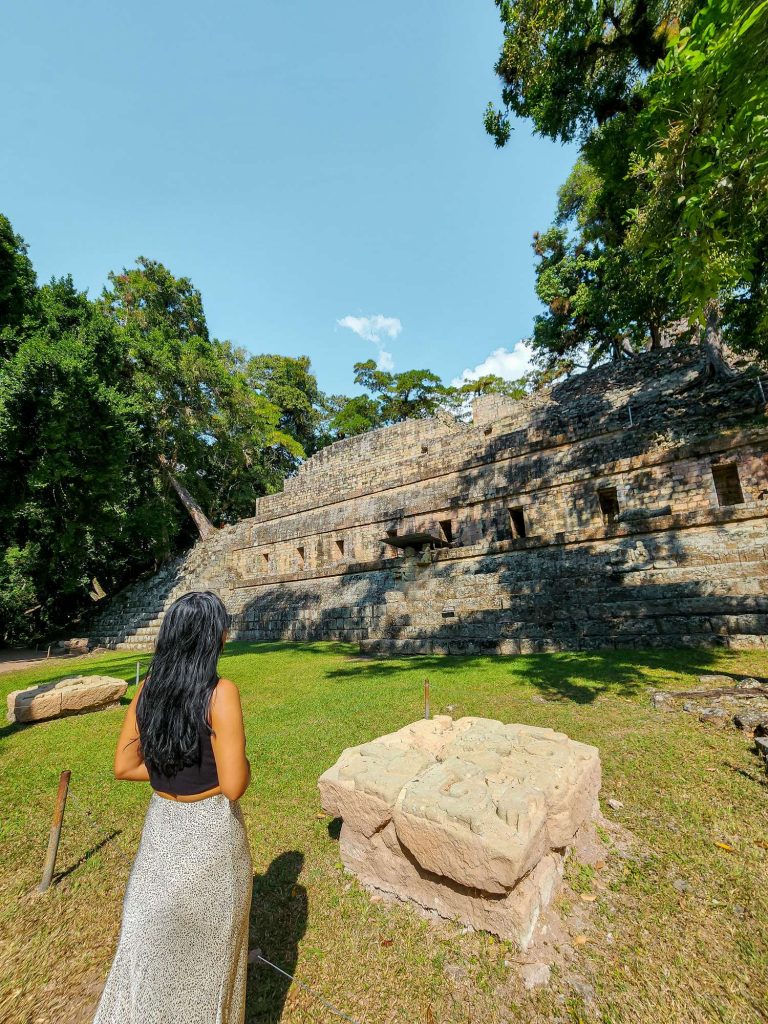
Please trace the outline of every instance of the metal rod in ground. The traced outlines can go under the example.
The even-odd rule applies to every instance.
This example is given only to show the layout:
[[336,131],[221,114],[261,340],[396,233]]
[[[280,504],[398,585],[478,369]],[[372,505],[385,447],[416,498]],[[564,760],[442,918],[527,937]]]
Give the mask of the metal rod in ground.
[[263,957],[260,950],[254,950],[251,955],[254,958],[269,966],[282,975],[289,979],[295,984],[303,989],[315,998],[329,1010],[337,1016],[349,1022],[349,1024],[358,1024],[355,1020],[347,1015],[325,999],[304,983],[298,980],[288,972]]
[[425,677],[424,684],[424,701],[425,709],[424,718],[428,720],[430,717],[430,687],[429,680]]
[[140,661],[137,661],[136,666],[135,686],[138,686],[140,679]]
[[53,820],[51,828],[42,879],[38,889],[41,893],[46,891],[52,881],[61,832],[71,773],[70,769],[61,772],[60,777]]

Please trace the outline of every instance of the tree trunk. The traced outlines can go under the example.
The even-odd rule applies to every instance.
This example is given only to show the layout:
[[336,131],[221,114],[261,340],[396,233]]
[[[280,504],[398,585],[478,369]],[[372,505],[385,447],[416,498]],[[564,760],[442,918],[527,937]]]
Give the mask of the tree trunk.
[[705,374],[716,379],[729,379],[735,376],[735,372],[728,363],[723,354],[720,308],[718,301],[712,300],[706,307],[706,319],[702,347],[704,351],[704,358]]
[[662,347],[662,333],[659,324],[655,321],[650,321],[650,334],[651,340],[650,351],[659,351]]
[[217,530],[207,517],[199,504],[171,470],[170,462],[161,454],[160,463],[162,468],[198,530],[201,539],[205,540]]

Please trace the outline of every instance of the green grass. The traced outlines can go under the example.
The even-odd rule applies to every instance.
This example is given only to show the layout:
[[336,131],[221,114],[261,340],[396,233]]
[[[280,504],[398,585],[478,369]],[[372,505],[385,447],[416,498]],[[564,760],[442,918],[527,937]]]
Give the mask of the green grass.
[[[709,729],[683,713],[654,712],[648,699],[649,687],[690,688],[701,671],[768,676],[767,652],[613,652],[498,658],[359,659],[347,645],[229,644],[220,669],[241,687],[254,780],[242,803],[250,833],[256,877],[251,944],[359,1021],[367,1024],[553,1022],[616,1024],[737,1024],[768,1019],[768,790],[764,773],[743,734]],[[605,813],[632,833],[631,856],[615,848],[608,830],[606,864],[599,871],[572,862],[562,903],[588,941],[566,952],[548,989],[529,994],[519,985],[511,946],[450,925],[426,923],[407,909],[373,901],[341,867],[334,831],[319,810],[315,779],[344,749],[421,717],[423,676],[430,677],[434,713],[455,704],[454,717],[471,714],[552,727],[601,748],[604,798],[620,798],[624,809]],[[111,775],[112,752],[123,711],[119,710],[0,731],[0,1019],[9,1024],[72,1024],[88,1021],[114,951],[124,889],[149,796],[148,786],[116,782]],[[331,1021],[332,1017],[298,987],[285,988],[277,975],[262,967],[250,969],[248,1019],[262,1023]],[[59,771],[66,767],[74,772],[54,887],[41,897],[36,893]],[[40,667],[0,676],[0,694],[82,669],[77,665]],[[136,657],[118,653],[88,659],[86,669],[133,679]]]

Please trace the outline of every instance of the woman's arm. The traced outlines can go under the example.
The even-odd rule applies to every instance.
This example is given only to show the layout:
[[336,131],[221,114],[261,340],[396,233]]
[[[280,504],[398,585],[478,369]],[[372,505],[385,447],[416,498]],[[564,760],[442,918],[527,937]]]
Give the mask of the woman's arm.
[[211,739],[221,792],[231,800],[237,800],[243,795],[250,782],[250,766],[245,753],[245,736],[242,711],[239,692],[235,684],[226,679],[220,679],[212,697],[210,714],[213,733]]
[[144,683],[138,687],[136,693],[129,706],[119,736],[114,759],[114,774],[117,779],[129,781],[149,781],[148,770],[141,756],[140,751],[139,733],[136,721],[136,705]]

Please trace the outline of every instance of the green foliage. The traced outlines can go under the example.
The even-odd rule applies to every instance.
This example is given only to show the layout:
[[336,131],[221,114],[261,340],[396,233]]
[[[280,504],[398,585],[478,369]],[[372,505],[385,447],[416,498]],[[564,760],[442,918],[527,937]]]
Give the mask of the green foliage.
[[244,367],[245,376],[249,385],[280,411],[278,426],[283,433],[292,437],[300,444],[306,454],[312,454],[317,444],[317,430],[322,417],[323,398],[311,368],[311,361],[306,355],[295,358],[272,354],[254,356],[247,360]]
[[568,0],[495,0],[503,29],[503,46],[495,69],[502,82],[502,109],[487,106],[486,129],[502,147],[511,135],[510,115],[531,118],[537,132],[566,142],[578,136],[584,139],[594,126],[634,107],[637,102],[636,86],[664,54],[665,41],[676,33],[681,19],[685,19],[694,4],[681,0]]
[[380,414],[380,403],[368,395],[360,395],[350,398],[343,396],[330,396],[326,398],[326,407],[329,415],[326,428],[328,441],[354,436],[368,431],[382,425]]
[[9,219],[0,213],[0,358],[4,358],[12,352],[18,343],[25,320],[33,311],[35,302],[36,280],[33,268],[27,253],[27,247],[23,239],[15,233]]
[[768,340],[763,286],[768,242],[768,3],[739,0],[709,0],[670,48],[645,88],[646,102],[634,128],[631,172],[640,184],[641,199],[633,209],[628,249],[636,259],[653,264],[657,278],[672,279],[691,318],[703,324],[709,303],[759,304],[760,310],[751,317],[757,336],[745,341],[765,347]]
[[584,156],[580,158],[560,191],[555,223],[543,234],[535,234],[533,247],[537,258],[535,291],[547,310],[536,317],[531,343],[542,380],[592,365],[609,358],[617,360],[644,348],[658,345],[663,327],[675,316],[676,307],[663,283],[650,279],[643,263],[632,259],[622,242],[626,227],[613,211],[617,182],[604,178]]
[[521,398],[528,392],[527,380],[509,381],[495,375],[488,375],[458,386],[445,385],[437,375],[428,370],[418,369],[395,373],[379,369],[373,359],[355,365],[355,383],[367,389],[369,393],[351,398],[336,396],[326,400],[329,411],[328,428],[333,437],[346,437],[411,418],[425,418],[433,416],[440,410],[465,418],[468,414],[471,400],[481,394],[492,392]]
[[[132,400],[120,370],[123,355],[111,324],[83,294],[77,292],[69,278],[44,286],[37,295],[39,320],[3,366],[0,375],[0,537],[6,550],[6,569],[1,586],[6,604],[14,604],[19,593],[25,606],[42,605],[41,613],[28,622],[45,626],[51,621],[48,603],[54,601],[61,614],[70,615],[88,591],[90,574],[114,561],[122,567],[146,549],[146,541],[132,523],[129,496],[139,484],[130,467],[138,439]],[[3,630],[7,638],[19,635],[17,616]]]
[[[258,357],[248,361],[242,351],[210,337],[199,292],[187,278],[176,278],[161,264],[140,257],[137,268],[110,275],[100,305],[113,322],[129,358],[144,463],[155,478],[154,489],[176,508],[176,497],[169,492],[167,466],[215,522],[230,522],[252,513],[254,497],[278,488],[283,478],[305,452],[299,440],[288,431],[297,426],[300,398],[307,407],[311,402],[281,366],[280,357]],[[317,388],[308,366],[293,361],[314,398]],[[283,400],[289,404],[283,409],[274,403]]]
[[428,370],[411,370],[400,373],[393,373],[378,368],[374,359],[354,364],[355,383],[368,391],[371,395],[348,399],[338,396],[331,400],[335,407],[330,410],[329,427],[332,434],[341,437],[351,436],[373,428],[401,421],[407,418],[422,418],[432,416],[439,407],[443,405],[450,390],[443,385],[439,377]]
[[2,553],[0,563],[0,643],[13,639],[17,641],[27,641],[34,635],[36,618],[32,618],[36,610],[36,589],[34,579],[34,569],[40,557],[39,547],[33,545],[29,545],[23,550],[15,546],[8,547]]
[[65,277],[37,290],[25,246],[5,220],[0,220],[0,329],[5,357],[0,365],[0,605],[0,640],[15,643],[60,627],[87,608],[93,576],[109,591],[189,545],[196,532],[180,501],[176,484],[190,493],[202,516],[219,525],[252,514],[255,497],[276,490],[314,442],[321,398],[307,358],[294,360],[276,356],[253,357],[209,335],[200,293],[187,278],[177,278],[160,263],[142,258],[134,267],[109,276],[109,284],[98,301],[92,302]]
[[486,126],[500,146],[510,137],[510,115],[532,118],[536,130],[557,140],[580,139],[581,157],[561,192],[554,225],[536,238],[537,293],[547,309],[536,320],[532,342],[542,375],[549,376],[660,344],[674,335],[691,337],[683,328],[707,327],[703,337],[709,363],[717,372],[728,372],[719,354],[721,324],[731,345],[764,355],[768,348],[768,8],[762,0],[685,0],[568,3],[560,0],[498,0],[505,39],[497,70],[502,82],[502,109],[487,111]]

